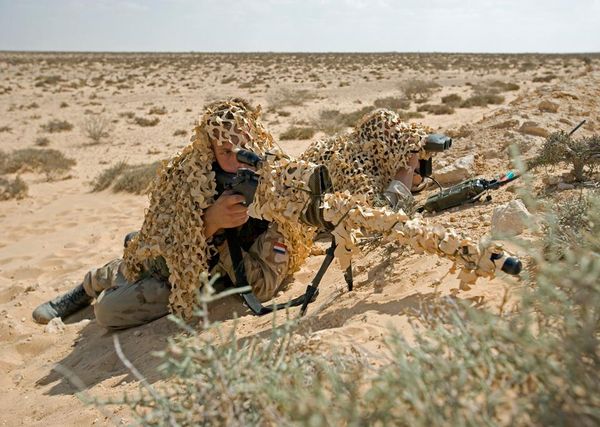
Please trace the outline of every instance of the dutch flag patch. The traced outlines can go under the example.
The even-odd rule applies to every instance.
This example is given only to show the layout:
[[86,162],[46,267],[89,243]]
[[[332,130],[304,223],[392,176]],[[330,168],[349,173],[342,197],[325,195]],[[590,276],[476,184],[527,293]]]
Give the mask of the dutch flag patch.
[[286,245],[281,242],[277,242],[273,244],[273,250],[275,254],[275,261],[278,262],[282,262],[286,260],[287,250]]

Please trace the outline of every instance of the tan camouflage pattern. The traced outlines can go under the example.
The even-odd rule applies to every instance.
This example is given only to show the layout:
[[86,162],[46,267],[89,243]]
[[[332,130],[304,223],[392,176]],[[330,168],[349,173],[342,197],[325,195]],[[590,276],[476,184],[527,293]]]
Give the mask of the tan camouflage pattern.
[[424,138],[433,130],[423,125],[403,122],[395,112],[384,109],[378,109],[365,115],[357,124],[351,133],[338,135],[314,142],[300,157],[301,160],[326,165],[330,173],[336,191],[348,191],[352,194],[366,195],[368,203],[375,206],[381,200],[377,197],[383,193],[399,169],[407,166],[412,152],[417,152],[420,158],[427,158],[432,155],[424,151]]
[[[274,147],[272,137],[264,128],[259,120],[260,108],[254,109],[243,100],[235,99],[209,105],[201,117],[188,146],[179,154],[163,165],[150,189],[150,201],[140,233],[129,244],[124,253],[124,274],[130,282],[135,282],[140,276],[144,261],[163,256],[170,272],[171,294],[169,299],[171,311],[185,318],[191,317],[198,288],[200,273],[207,271],[208,261],[217,249],[205,238],[204,231],[203,211],[215,201],[216,185],[212,164],[215,160],[209,137],[215,137],[217,143],[238,141],[238,146],[247,148],[259,154],[264,154]],[[278,231],[284,236],[286,247],[291,248],[304,241],[306,233],[301,225],[281,223]],[[296,254],[290,258],[289,272],[296,271],[304,259]]]
[[[272,223],[266,231],[258,237],[250,248],[248,252],[243,251],[243,260],[247,279],[256,297],[262,301],[267,301],[273,298],[288,275],[290,263],[290,249],[286,246],[284,236],[279,232],[277,223]],[[227,276],[235,284],[236,278],[227,243],[219,245],[219,262],[210,273],[219,273]],[[285,254],[275,250],[275,245],[284,248]]]

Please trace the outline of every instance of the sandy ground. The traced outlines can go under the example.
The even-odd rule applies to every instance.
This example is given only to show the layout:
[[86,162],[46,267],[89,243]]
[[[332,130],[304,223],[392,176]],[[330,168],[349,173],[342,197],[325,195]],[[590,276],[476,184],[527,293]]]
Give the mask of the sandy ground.
[[[187,144],[193,123],[205,102],[233,95],[243,96],[264,106],[266,124],[276,137],[293,125],[312,126],[322,110],[354,111],[387,96],[402,97],[401,84],[415,78],[440,84],[428,102],[439,105],[442,96],[455,93],[467,98],[475,86],[497,81],[519,84],[519,90],[503,92],[503,104],[461,109],[447,115],[426,114],[419,120],[439,130],[457,135],[452,150],[435,161],[439,165],[470,153],[477,155],[475,174],[489,178],[511,168],[507,147],[516,143],[526,156],[534,153],[544,138],[518,132],[523,122],[532,121],[547,131],[567,130],[584,118],[588,120],[580,135],[596,134],[600,127],[600,58],[592,56],[591,63],[582,56],[520,55],[307,55],[152,55],[0,53],[0,149],[6,152],[35,146],[37,138],[48,137],[49,146],[78,161],[67,175],[53,180],[42,174],[22,173],[30,191],[27,198],[0,202],[0,425],[104,425],[110,421],[94,407],[84,406],[74,395],[76,388],[52,367],[60,363],[75,374],[93,396],[106,397],[137,389],[137,383],[115,355],[111,335],[96,324],[91,307],[64,321],[67,328],[55,334],[32,322],[31,312],[37,305],[76,285],[90,267],[97,266],[121,255],[123,235],[140,227],[148,197],[109,191],[91,193],[91,181],[104,170],[122,160],[134,165],[167,158]],[[340,269],[334,264],[321,283],[321,296],[310,306],[305,337],[314,349],[345,348],[375,359],[382,355],[383,341],[391,325],[410,337],[409,320],[422,304],[451,294],[486,310],[494,310],[507,290],[512,293],[522,284],[504,277],[480,281],[470,292],[456,292],[458,280],[447,273],[449,262],[389,245],[372,248],[354,264],[356,290],[348,294]],[[160,361],[153,356],[178,329],[165,318],[118,334],[125,353],[151,383],[161,381],[155,369]],[[476,238],[488,233],[493,207],[516,197],[510,186],[495,193],[493,202],[437,215],[431,220],[445,225],[459,227]],[[240,334],[251,336],[269,330],[272,318],[251,316],[235,297],[216,303],[211,316],[230,325],[235,312],[240,316]],[[314,255],[294,277],[282,299],[298,295],[316,271],[323,257]],[[95,115],[110,120],[109,137],[93,145],[84,132],[85,122]],[[48,133],[40,127],[51,119],[65,120],[75,126],[70,132]],[[284,150],[293,155],[324,134],[319,132],[309,141],[280,141]],[[155,127],[141,127],[133,122],[132,116],[161,119]],[[126,424],[132,420],[124,407],[112,407],[117,419]],[[557,112],[541,111],[541,101],[556,103]],[[152,107],[164,107],[164,114],[149,114]],[[533,81],[553,74],[551,81]],[[542,190],[539,178],[534,189]]]

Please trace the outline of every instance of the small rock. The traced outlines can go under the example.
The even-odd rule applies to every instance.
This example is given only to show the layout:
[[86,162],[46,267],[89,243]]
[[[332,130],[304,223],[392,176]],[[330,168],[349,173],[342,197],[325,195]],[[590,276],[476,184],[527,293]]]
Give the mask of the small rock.
[[556,185],[561,181],[560,177],[552,175],[545,175],[544,177],[543,175],[542,182],[546,185]]
[[546,137],[550,134],[547,130],[541,127],[537,123],[530,121],[525,121],[519,129],[520,132],[524,134],[536,136]]
[[138,337],[142,336],[142,331],[138,330],[137,329],[134,333],[134,336]]
[[576,187],[572,184],[563,182],[559,182],[557,186],[557,189],[561,191],[566,190],[570,190],[575,188]]
[[510,129],[515,128],[519,126],[519,121],[516,119],[510,119],[491,126],[491,128],[496,129]]
[[473,173],[475,165],[475,158],[473,154],[468,155],[458,159],[453,163],[436,171],[434,174],[435,179],[442,184],[446,184],[455,183],[469,178]]
[[543,112],[548,112],[555,113],[559,110],[559,105],[555,103],[545,100],[538,105],[538,109]]
[[48,333],[54,334],[63,332],[65,328],[65,326],[61,318],[57,317],[53,318],[45,327],[43,332]]
[[515,236],[521,234],[525,228],[532,215],[529,212],[521,200],[517,199],[495,208],[492,215],[491,226],[492,235],[497,236]]

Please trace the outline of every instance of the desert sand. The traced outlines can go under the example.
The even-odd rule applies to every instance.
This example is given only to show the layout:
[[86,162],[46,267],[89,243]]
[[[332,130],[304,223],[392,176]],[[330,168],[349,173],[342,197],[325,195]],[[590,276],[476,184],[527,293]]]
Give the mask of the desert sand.
[[[466,99],[479,87],[491,87],[495,81],[518,86],[501,92],[501,103],[457,109],[451,114],[436,115],[425,111],[422,118],[411,118],[455,137],[452,149],[434,159],[434,169],[468,154],[475,154],[474,176],[491,178],[512,168],[508,147],[515,143],[526,157],[533,155],[543,142],[545,132],[568,130],[585,118],[588,123],[578,131],[584,137],[600,130],[600,57],[594,55],[333,54],[112,54],[0,52],[0,150],[8,153],[21,148],[54,148],[77,162],[68,172],[53,176],[22,170],[19,174],[29,187],[26,198],[0,201],[0,425],[104,425],[111,422],[95,408],[83,405],[74,393],[78,390],[53,368],[57,363],[69,369],[83,382],[91,396],[108,397],[136,390],[139,384],[114,353],[112,334],[96,325],[91,307],[65,320],[65,329],[55,332],[33,322],[31,312],[39,304],[77,285],[88,269],[120,256],[124,234],[141,227],[148,196],[106,190],[93,193],[91,182],[105,170],[123,160],[130,164],[147,164],[170,157],[187,144],[195,121],[205,102],[240,95],[263,107],[265,124],[288,154],[297,155],[312,141],[325,135],[317,124],[322,110],[356,111],[386,97],[405,98],[402,87],[412,79],[438,83],[426,103],[437,104],[453,92]],[[447,272],[450,262],[388,244],[379,247],[367,246],[368,251],[354,263],[355,291],[346,292],[342,273],[334,262],[321,284],[321,295],[309,308],[305,330],[308,347],[325,351],[333,347],[377,359],[384,350],[383,341],[391,326],[410,337],[409,318],[420,305],[450,295],[487,310],[495,310],[506,294],[514,294],[524,283],[501,275],[492,280],[481,279],[470,291],[457,292],[458,280]],[[163,381],[155,370],[160,361],[151,352],[164,348],[167,338],[177,333],[176,326],[164,318],[143,326],[118,333],[126,355],[151,383]],[[492,202],[435,214],[430,221],[460,229],[477,238],[489,233],[493,208],[515,198],[518,181],[494,193]],[[251,316],[238,298],[230,297],[214,305],[210,317],[229,327],[237,314],[241,336],[255,336],[270,329],[272,318]],[[312,255],[280,297],[284,300],[299,294],[314,274],[324,256]],[[105,136],[96,144],[84,132],[90,117],[103,117],[108,123]],[[292,125],[315,129],[314,135],[308,140],[280,140],[279,136]],[[73,130],[49,133],[41,126],[56,118],[73,124]],[[133,421],[126,407],[112,407],[113,413],[123,424]],[[144,127],[136,124],[136,118],[159,119],[157,125]],[[541,176],[535,179],[535,191],[542,189]],[[414,112],[421,104],[411,101],[409,109]]]

